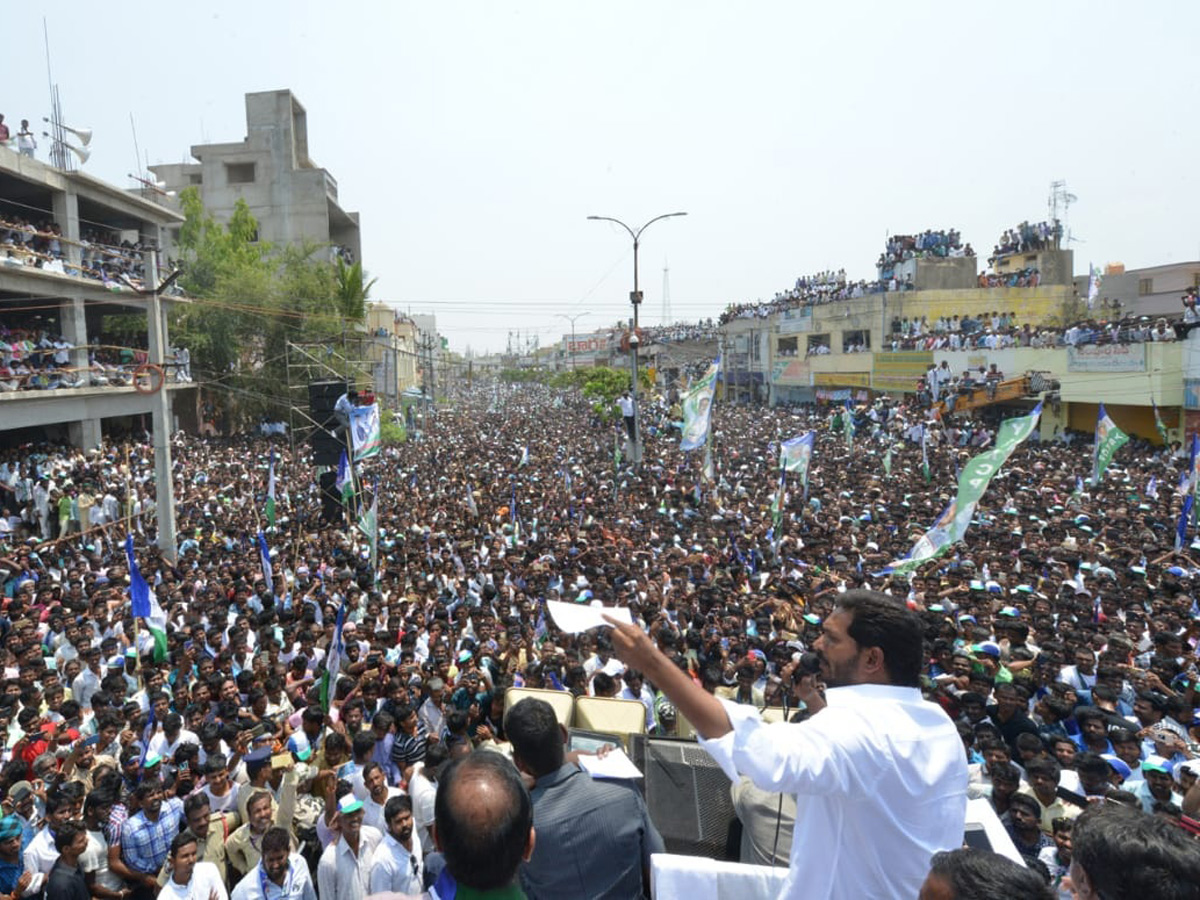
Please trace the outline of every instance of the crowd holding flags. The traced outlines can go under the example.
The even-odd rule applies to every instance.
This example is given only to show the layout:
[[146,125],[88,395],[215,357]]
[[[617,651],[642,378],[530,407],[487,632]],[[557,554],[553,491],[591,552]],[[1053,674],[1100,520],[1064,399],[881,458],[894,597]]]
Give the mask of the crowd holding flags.
[[268,528],[274,528],[276,517],[276,479],[275,464],[276,458],[274,446],[272,446],[269,459],[268,485],[264,513]]
[[810,465],[812,455],[815,445],[815,432],[810,431],[782,443],[780,450],[780,460],[781,468],[784,473],[791,472],[799,473],[805,496],[807,498]]
[[781,467],[779,483],[771,508],[773,524],[772,528],[776,548],[782,536],[782,528],[783,512],[786,502],[786,479],[787,469]]
[[166,615],[161,608],[153,591],[142,574],[135,558],[132,534],[127,534],[125,541],[125,551],[129,569],[131,614],[135,619],[140,618],[144,620],[153,639],[153,658],[156,663],[168,661],[167,620]]
[[1029,414],[1004,421],[999,428],[993,448],[974,457],[963,468],[958,480],[958,493],[930,528],[917,542],[907,556],[891,563],[879,574],[902,573],[915,568],[925,561],[937,557],[963,538],[973,518],[976,507],[991,480],[1008,458],[1033,433],[1043,409],[1040,402]]
[[1087,307],[1091,309],[1099,295],[1100,290],[1103,279],[1103,275],[1099,267],[1089,264],[1089,275],[1087,293],[1086,299]]
[[325,671],[321,678],[320,685],[320,702],[323,709],[328,713],[335,694],[337,678],[340,671],[340,660],[344,649],[343,634],[343,628],[345,617],[345,607],[343,602],[338,607],[334,634],[325,659]]
[[927,446],[928,424],[923,424],[921,428],[922,471],[924,479],[927,484],[931,481],[931,471],[928,456]]
[[378,550],[378,486],[377,481],[372,488],[372,502],[370,507],[364,509],[360,514],[356,524],[360,531],[366,536],[370,543],[370,556],[372,569],[375,573],[376,580],[378,580],[378,568],[377,564]]
[[1189,523],[1189,519],[1195,500],[1194,494],[1190,493],[1183,500],[1180,518],[1177,526],[1175,540],[1175,550],[1180,551],[1188,544],[1187,537]]
[[1159,434],[1164,446],[1169,446],[1169,438],[1167,429],[1162,421],[1160,413],[1156,403],[1152,395],[1151,400],[1156,429]]
[[1098,408],[1098,412],[1093,459],[1092,485],[1096,487],[1115,454],[1129,439],[1128,435],[1119,428],[1107,413],[1102,402]]
[[351,467],[345,450],[341,451],[336,479],[336,486],[344,504],[351,502],[354,496],[354,484],[353,471]]
[[1185,492],[1195,494],[1200,483],[1200,433],[1193,433],[1190,449],[1188,470],[1185,476],[1187,480]]
[[719,355],[705,373],[682,397],[683,425],[680,449],[686,451],[694,450],[703,446],[708,437],[711,418],[711,411],[720,362]]
[[365,406],[352,406],[350,421],[351,445],[354,463],[379,454],[382,446],[380,417],[380,412],[378,402]]
[[270,557],[270,553],[264,532],[259,530],[257,534],[257,541],[264,582],[268,593],[273,593],[273,582],[272,565]]

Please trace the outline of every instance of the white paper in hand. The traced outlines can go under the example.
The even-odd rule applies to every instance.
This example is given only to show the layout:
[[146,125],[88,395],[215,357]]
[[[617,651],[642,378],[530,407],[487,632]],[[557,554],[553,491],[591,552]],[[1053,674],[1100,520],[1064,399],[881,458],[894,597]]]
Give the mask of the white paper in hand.
[[546,601],[546,607],[556,627],[565,633],[579,633],[597,627],[609,625],[602,616],[606,614],[623,623],[633,623],[629,609],[625,607],[597,607],[557,601]]
[[603,758],[594,755],[582,754],[578,757],[580,766],[588,772],[592,778],[601,779],[639,779],[643,777],[641,772],[621,748],[614,748]]

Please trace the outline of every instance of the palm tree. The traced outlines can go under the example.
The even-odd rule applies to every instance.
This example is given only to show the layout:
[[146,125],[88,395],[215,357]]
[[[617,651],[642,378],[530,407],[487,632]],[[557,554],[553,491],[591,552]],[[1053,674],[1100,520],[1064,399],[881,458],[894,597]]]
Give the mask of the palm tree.
[[336,259],[336,287],[335,300],[338,312],[343,318],[358,321],[365,319],[367,301],[371,288],[377,279],[373,278],[364,283],[364,273],[361,262],[357,261],[349,266],[339,255]]

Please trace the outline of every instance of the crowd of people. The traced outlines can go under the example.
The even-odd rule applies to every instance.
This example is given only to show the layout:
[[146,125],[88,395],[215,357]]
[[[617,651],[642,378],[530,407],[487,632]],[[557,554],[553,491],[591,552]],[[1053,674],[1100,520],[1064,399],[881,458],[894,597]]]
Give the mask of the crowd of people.
[[978,278],[978,286],[982,288],[1002,288],[1037,287],[1040,282],[1039,270],[1034,266],[1003,273],[981,273]]
[[720,333],[718,324],[710,317],[693,323],[681,322],[666,325],[641,327],[642,340],[646,342],[673,343],[693,341],[699,342],[716,341]]
[[[147,352],[144,347],[107,344],[99,337],[87,347],[86,362],[72,358],[76,347],[61,334],[53,331],[42,323],[14,320],[0,321],[0,393],[23,391],[41,391],[87,387],[126,386],[133,384],[139,367],[147,361]],[[171,351],[170,378],[177,381],[190,380],[190,353],[183,347]]]
[[20,120],[20,126],[15,136],[5,122],[4,115],[0,114],[0,143],[13,149],[20,154],[33,159],[37,145],[36,136],[32,130],[28,120],[24,119]]
[[[351,511],[376,510],[377,566],[353,515],[330,519],[306,448],[260,438],[172,438],[178,560],[155,550],[157,490],[150,446],[10,447],[0,460],[0,638],[3,644],[0,891],[28,895],[81,871],[101,900],[154,896],[356,900],[381,891],[415,895],[445,879],[488,890],[515,876],[526,897],[640,896],[649,856],[663,844],[636,788],[590,780],[564,752],[556,722],[541,706],[506,703],[506,691],[521,686],[641,701],[650,733],[682,735],[688,723],[664,690],[682,679],[736,705],[777,708],[807,724],[836,721],[816,675],[795,687],[797,654],[816,648],[829,661],[847,592],[885,592],[918,629],[920,694],[942,708],[960,743],[961,792],[990,802],[1042,888],[1061,891],[1075,841],[1086,878],[1111,878],[1082,852],[1093,821],[1128,812],[1139,824],[1105,834],[1107,859],[1137,860],[1144,835],[1195,850],[1197,723],[1198,559],[1190,538],[1175,551],[1182,455],[1133,438],[1097,485],[1080,484],[1093,465],[1090,445],[1027,441],[991,483],[964,541],[905,577],[887,572],[949,501],[956,472],[995,436],[995,420],[930,422],[917,402],[860,404],[846,428],[843,409],[714,407],[711,480],[699,456],[678,450],[679,403],[642,397],[643,465],[634,469],[620,449],[620,425],[601,422],[590,402],[533,384],[459,393],[419,440],[389,447],[362,466]],[[861,883],[889,867],[802,866],[778,823],[811,830],[840,775],[784,801],[735,784],[744,837],[772,862],[789,865],[794,886]],[[522,817],[504,854],[450,839],[458,795],[446,786],[464,776],[509,791]],[[668,667],[639,672],[625,631],[561,632],[544,604],[551,599],[622,607]],[[779,485],[779,443],[809,429],[817,435],[806,484]],[[132,617],[130,594],[145,578],[162,608],[166,628]],[[914,857],[895,869],[954,882],[959,858]],[[264,513],[270,459],[276,479],[273,526]],[[870,827],[856,837],[863,852],[875,837]],[[497,813],[483,802],[470,822]],[[828,842],[839,828],[819,815]]]
[[960,233],[954,229],[944,230],[930,230],[912,235],[893,235],[888,237],[885,248],[876,263],[883,279],[885,270],[890,271],[895,265],[910,260],[930,257],[937,258],[970,257],[976,255],[970,244],[962,244]]
[[737,319],[764,318],[794,309],[859,298],[875,294],[909,290],[913,287],[911,277],[904,279],[890,277],[883,280],[823,283],[810,283],[777,293],[771,300],[729,304],[719,318],[719,324],[723,325]]
[[146,253],[156,248],[150,241],[122,239],[119,233],[99,228],[86,229],[81,235],[77,254],[68,253],[68,241],[58,223],[46,219],[36,220],[23,215],[8,213],[0,220],[0,262],[12,266],[28,266],[98,281],[111,289],[142,288]]
[[997,259],[1005,256],[1022,253],[1031,253],[1059,248],[1063,232],[1062,224],[1057,220],[1032,224],[1026,221],[1004,231],[993,250],[992,256],[989,260],[989,266]]
[[1156,318],[1127,316],[1114,321],[1089,319],[1076,322],[1065,328],[1036,327],[1028,323],[1018,325],[1014,313],[994,311],[989,315],[940,317],[931,323],[926,316],[911,319],[894,317],[891,323],[890,349],[919,351],[996,350],[1013,347],[1038,348],[1073,347],[1088,345],[1173,342],[1180,338],[1177,326],[1165,317]]

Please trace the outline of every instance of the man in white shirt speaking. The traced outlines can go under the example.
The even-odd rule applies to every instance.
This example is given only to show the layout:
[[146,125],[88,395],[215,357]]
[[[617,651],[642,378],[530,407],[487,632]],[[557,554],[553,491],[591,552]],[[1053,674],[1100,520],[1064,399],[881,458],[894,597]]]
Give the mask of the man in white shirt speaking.
[[[801,679],[800,696],[816,713],[803,723],[763,723],[754,707],[721,701],[705,692],[655,648],[641,628],[611,620],[616,655],[655,684],[693,725],[706,749],[732,779],[746,774],[760,789],[795,794],[802,813],[795,824],[789,871],[781,897],[814,898],[916,897],[934,853],[960,847],[964,838],[967,776],[966,758],[954,724],[940,707],[923,700],[918,683],[923,661],[922,628],[919,618],[891,596],[855,589],[841,594],[813,648],[820,660],[820,677],[828,687],[825,701],[813,687],[811,675]],[[785,681],[791,678],[795,663],[784,668]]]

